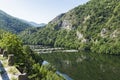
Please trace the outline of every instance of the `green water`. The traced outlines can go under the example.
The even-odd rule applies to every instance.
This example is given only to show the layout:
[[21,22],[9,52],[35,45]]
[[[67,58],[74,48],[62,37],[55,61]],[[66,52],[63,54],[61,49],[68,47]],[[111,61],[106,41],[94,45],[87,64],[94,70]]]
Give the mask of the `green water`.
[[86,53],[81,52],[77,53],[59,53],[43,54],[39,54],[43,57],[42,58],[49,62],[56,67],[59,71],[64,73],[71,77],[74,80],[120,80],[120,56],[112,55],[107,55],[91,53]]

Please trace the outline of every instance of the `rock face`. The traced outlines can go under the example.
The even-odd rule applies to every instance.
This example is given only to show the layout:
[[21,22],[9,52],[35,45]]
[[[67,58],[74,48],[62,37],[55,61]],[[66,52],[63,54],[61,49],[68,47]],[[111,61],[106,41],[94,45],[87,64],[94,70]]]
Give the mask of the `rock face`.
[[67,20],[64,20],[62,23],[62,28],[69,30],[73,29],[72,28],[72,24]]
[[76,32],[78,39],[82,39],[83,38],[83,34],[78,31]]
[[73,30],[75,27],[74,28],[69,20],[61,20],[63,21],[59,21],[55,27],[55,29],[64,29],[69,30]]
[[89,39],[85,39],[83,35],[83,34],[78,31],[76,33],[78,39],[81,40],[82,43],[88,43],[89,41]]
[[80,41],[83,43],[88,43],[89,41],[89,39],[85,39],[85,38]]
[[13,66],[14,64],[14,55],[12,54],[8,56],[8,64],[9,66]]
[[90,15],[89,14],[86,18],[85,16],[83,23],[86,23],[87,20],[90,19]]
[[120,34],[118,30],[114,30],[114,31],[111,35],[110,33],[110,38],[115,38],[119,36]]
[[100,36],[104,38],[105,37],[107,32],[108,32],[106,28],[104,28],[102,29],[100,34],[102,35]]
[[63,29],[71,30],[75,28],[72,26],[72,24],[69,19],[61,19],[64,17],[65,13],[64,13],[62,14],[61,14],[55,18],[49,23],[51,24],[55,24],[55,27],[53,28],[57,29],[57,30],[62,28]]
[[61,14],[52,20],[50,23],[51,24],[55,25],[54,29],[56,30],[61,29],[65,29],[70,30],[74,29],[72,26],[71,22],[67,19],[62,19],[62,17],[66,14],[64,13],[62,14]]

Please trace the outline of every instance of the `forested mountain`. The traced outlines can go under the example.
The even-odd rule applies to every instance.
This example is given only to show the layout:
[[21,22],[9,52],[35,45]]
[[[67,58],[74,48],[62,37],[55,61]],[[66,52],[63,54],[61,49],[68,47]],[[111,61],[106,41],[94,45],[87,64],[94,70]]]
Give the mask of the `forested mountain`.
[[26,28],[30,28],[32,26],[30,24],[26,23],[19,19],[11,16],[4,12],[0,10],[0,29],[5,29],[3,30],[9,31],[14,33],[18,33],[26,29]]
[[55,18],[50,22],[48,24],[45,28],[39,29],[36,30],[31,32],[31,30],[23,31],[20,35],[20,36],[25,43],[28,44],[38,44],[55,46],[62,47],[73,48],[81,50],[90,50],[94,52],[101,53],[115,54],[119,54],[120,52],[120,36],[119,38],[120,32],[120,0],[90,0],[90,1],[83,5],[78,6],[71,10],[66,13],[64,13],[60,15]]
[[43,27],[47,24],[43,23],[39,23],[39,24],[35,22],[29,21],[24,20],[20,19],[21,21],[30,25],[34,27]]
[[38,24],[34,22],[33,22],[29,22],[29,24],[35,27],[43,27],[47,24],[43,23]]

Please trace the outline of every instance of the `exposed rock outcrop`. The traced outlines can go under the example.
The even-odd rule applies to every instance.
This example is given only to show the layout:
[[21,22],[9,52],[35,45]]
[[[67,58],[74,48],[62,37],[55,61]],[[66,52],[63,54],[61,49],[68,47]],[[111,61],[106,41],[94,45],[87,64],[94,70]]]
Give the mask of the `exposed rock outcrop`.
[[78,39],[82,39],[83,38],[83,34],[78,31],[76,32]]
[[89,14],[86,18],[85,16],[83,23],[86,23],[87,20],[90,19],[90,15]]
[[101,35],[101,37],[105,38],[108,31],[106,28],[103,28],[100,33]]
[[52,24],[57,23],[61,18],[62,17],[63,17],[65,13],[63,13],[61,14],[56,17],[51,21],[49,22]]
[[119,31],[115,30],[111,35],[110,33],[110,38],[114,38],[118,37],[119,33],[120,35]]
[[89,41],[89,39],[85,39],[85,38],[80,41],[83,43],[88,43]]
[[67,20],[63,20],[62,24],[62,28],[69,30],[72,30],[72,24]]

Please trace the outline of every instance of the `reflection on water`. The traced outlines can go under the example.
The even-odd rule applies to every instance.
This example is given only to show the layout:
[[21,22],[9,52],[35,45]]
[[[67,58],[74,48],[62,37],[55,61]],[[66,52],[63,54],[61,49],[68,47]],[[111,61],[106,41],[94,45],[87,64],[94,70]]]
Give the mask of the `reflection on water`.
[[64,73],[68,75],[75,80],[120,80],[120,75],[119,77],[120,71],[120,56],[111,55],[107,55],[91,53],[86,53],[81,52],[77,53],[60,53],[44,54],[40,54],[42,57],[44,59],[54,65],[55,65],[55,66],[59,71]]
[[[64,78],[64,79],[68,80],[72,80],[69,76],[58,71],[56,71],[57,74],[63,76]],[[47,61],[43,61],[42,65],[50,64],[47,62]]]

